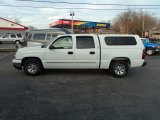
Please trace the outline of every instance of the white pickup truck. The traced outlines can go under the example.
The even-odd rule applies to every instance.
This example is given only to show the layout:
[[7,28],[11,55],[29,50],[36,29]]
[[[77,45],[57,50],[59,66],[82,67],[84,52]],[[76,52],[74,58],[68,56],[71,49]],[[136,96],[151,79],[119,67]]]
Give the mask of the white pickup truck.
[[147,62],[144,62],[145,56],[145,52],[144,47],[138,35],[123,35],[105,34],[101,35],[89,34],[71,34],[67,35],[62,35],[57,38],[46,45],[40,46],[21,48],[16,52],[15,57],[12,61],[14,66],[18,69],[23,69],[29,75],[38,75],[42,70],[47,69],[109,69],[112,75],[116,77],[123,77],[127,75],[130,67],[138,67],[145,66]]

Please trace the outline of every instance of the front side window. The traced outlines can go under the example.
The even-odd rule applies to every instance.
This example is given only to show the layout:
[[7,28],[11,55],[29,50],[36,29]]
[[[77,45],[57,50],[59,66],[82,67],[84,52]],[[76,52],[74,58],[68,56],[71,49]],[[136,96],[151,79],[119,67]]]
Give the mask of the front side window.
[[33,37],[33,40],[45,40],[45,38],[46,34],[44,33],[35,33]]
[[72,39],[72,37],[70,36],[64,36],[66,37],[61,37],[56,40],[52,45],[56,48],[63,49],[72,49],[73,44]]
[[143,41],[141,42],[145,43],[149,43],[149,39],[146,38],[141,40]]
[[77,49],[84,49],[95,48],[95,45],[94,40],[92,36],[77,36],[76,39],[76,45]]
[[4,38],[9,38],[9,34],[7,34],[2,37]]
[[47,34],[46,40],[51,40],[52,36],[51,34]]
[[105,37],[105,43],[108,45],[136,45],[137,43],[135,38],[133,37],[121,37],[117,36],[119,37]]
[[29,40],[31,40],[32,34],[29,34],[27,38]]

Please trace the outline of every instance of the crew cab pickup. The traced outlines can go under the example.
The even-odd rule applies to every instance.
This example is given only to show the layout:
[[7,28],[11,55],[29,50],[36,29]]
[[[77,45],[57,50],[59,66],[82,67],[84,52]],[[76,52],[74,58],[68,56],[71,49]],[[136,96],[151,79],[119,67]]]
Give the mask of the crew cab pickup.
[[112,75],[116,77],[123,77],[127,75],[130,67],[138,67],[145,66],[146,62],[144,62],[145,56],[145,52],[144,47],[138,35],[120,35],[106,34],[102,35],[88,34],[69,34],[67,35],[62,35],[57,37],[56,39],[45,45],[32,47],[21,48],[16,52],[15,57],[12,61],[14,66],[18,69],[23,69],[29,75],[38,75],[42,70],[47,69],[109,69]]

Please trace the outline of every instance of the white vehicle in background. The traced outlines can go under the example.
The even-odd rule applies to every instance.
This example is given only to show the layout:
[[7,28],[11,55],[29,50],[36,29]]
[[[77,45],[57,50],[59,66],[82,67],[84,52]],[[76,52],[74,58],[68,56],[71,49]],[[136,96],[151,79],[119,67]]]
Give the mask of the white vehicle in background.
[[14,44],[18,45],[24,42],[23,36],[20,34],[12,33],[8,33],[0,37],[0,42],[3,43],[16,43]]
[[28,32],[26,38],[25,37],[26,46],[30,47],[31,46],[41,46],[41,45],[49,43],[50,41],[54,39],[59,35],[71,34],[70,33],[72,32],[65,30],[67,29],[63,29],[57,28],[55,29],[45,29],[33,30]]
[[21,48],[16,52],[15,59],[12,61],[15,68],[19,69],[23,68],[25,72],[29,75],[36,75],[40,73],[44,69],[109,69],[113,76],[118,77],[123,77],[127,75],[130,67],[138,67],[145,66],[146,62],[144,62],[145,56],[145,52],[143,44],[140,39],[138,35],[119,35],[105,34],[101,35],[89,34],[70,34],[66,35],[62,35],[57,38],[46,45],[31,47]]

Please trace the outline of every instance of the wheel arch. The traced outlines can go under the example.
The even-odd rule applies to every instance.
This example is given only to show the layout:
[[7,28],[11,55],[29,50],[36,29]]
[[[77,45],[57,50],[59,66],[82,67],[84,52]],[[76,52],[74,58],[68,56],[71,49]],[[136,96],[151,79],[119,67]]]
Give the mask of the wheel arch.
[[21,42],[21,40],[17,39],[13,41],[15,42],[13,43],[16,43],[17,40],[20,44]]
[[126,61],[130,67],[131,65],[131,60],[127,57],[116,57],[112,59],[109,66],[110,67],[113,62],[116,61]]
[[40,58],[38,57],[26,57],[22,59],[21,65],[23,66],[26,60],[30,59],[34,59],[39,60],[43,68],[44,68],[43,64]]

